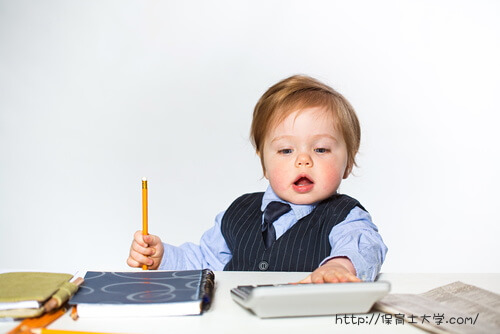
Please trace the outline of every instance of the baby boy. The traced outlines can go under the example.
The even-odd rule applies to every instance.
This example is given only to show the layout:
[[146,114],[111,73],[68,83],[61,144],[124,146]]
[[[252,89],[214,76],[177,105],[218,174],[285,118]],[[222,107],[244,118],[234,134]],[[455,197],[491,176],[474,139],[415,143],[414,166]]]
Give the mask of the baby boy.
[[270,87],[259,100],[254,110],[251,131],[251,139],[260,158],[264,175],[270,181],[266,192],[246,194],[236,199],[227,210],[217,215],[214,226],[203,234],[199,245],[187,243],[177,247],[162,242],[158,236],[152,235],[143,236],[139,230],[135,233],[127,262],[132,268],[147,265],[149,269],[180,270],[209,268],[215,270],[260,271],[301,271],[313,272],[300,282],[307,283],[362,281],[373,281],[380,270],[387,250],[369,214],[357,200],[337,192],[342,180],[349,176],[355,164],[355,159],[360,143],[360,128],[358,119],[350,103],[340,94],[326,85],[308,76],[292,76]]

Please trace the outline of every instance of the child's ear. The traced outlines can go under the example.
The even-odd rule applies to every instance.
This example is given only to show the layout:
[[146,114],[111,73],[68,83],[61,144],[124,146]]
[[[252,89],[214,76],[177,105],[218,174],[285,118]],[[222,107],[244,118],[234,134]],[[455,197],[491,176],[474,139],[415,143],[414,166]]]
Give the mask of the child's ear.
[[262,167],[264,177],[267,179],[269,179],[267,173],[264,163],[263,156],[261,153],[262,152],[257,151],[256,152],[260,159]]
[[344,173],[343,178],[343,179],[347,179],[349,175],[350,175],[352,170],[352,166],[347,166]]

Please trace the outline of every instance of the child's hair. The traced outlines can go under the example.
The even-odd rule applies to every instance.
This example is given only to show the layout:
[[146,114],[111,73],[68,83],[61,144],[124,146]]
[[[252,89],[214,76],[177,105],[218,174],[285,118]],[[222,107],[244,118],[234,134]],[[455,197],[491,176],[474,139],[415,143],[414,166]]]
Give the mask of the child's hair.
[[[361,135],[359,121],[353,108],[349,102],[339,93],[330,87],[309,76],[295,75],[281,81],[269,88],[260,99],[257,103],[254,110],[250,138],[258,154],[263,151],[263,146],[266,135],[289,115],[295,111],[313,107],[325,107],[328,111],[332,112],[336,123],[336,128],[340,130],[346,143],[348,158],[346,171],[351,172],[352,168],[356,165],[355,158],[359,148]],[[262,166],[265,170],[263,159],[261,159]]]

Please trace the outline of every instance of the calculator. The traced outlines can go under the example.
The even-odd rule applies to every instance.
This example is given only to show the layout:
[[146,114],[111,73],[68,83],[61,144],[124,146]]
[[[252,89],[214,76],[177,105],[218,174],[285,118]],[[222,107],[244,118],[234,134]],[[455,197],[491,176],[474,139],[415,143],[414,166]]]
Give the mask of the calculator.
[[357,282],[335,283],[307,284],[294,283],[261,285],[242,285],[231,289],[231,296],[234,301],[261,318],[287,317],[366,313],[370,310],[374,303],[390,292],[390,283],[386,281],[378,281],[376,282]]

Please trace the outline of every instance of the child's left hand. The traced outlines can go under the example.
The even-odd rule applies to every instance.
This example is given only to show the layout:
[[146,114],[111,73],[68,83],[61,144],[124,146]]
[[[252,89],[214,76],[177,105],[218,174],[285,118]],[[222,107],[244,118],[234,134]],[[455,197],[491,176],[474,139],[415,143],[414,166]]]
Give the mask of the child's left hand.
[[361,280],[355,275],[355,271],[354,267],[349,259],[345,257],[338,257],[330,260],[323,265],[319,267],[312,273],[304,279],[298,282],[301,283],[328,283],[351,282],[361,282]]

